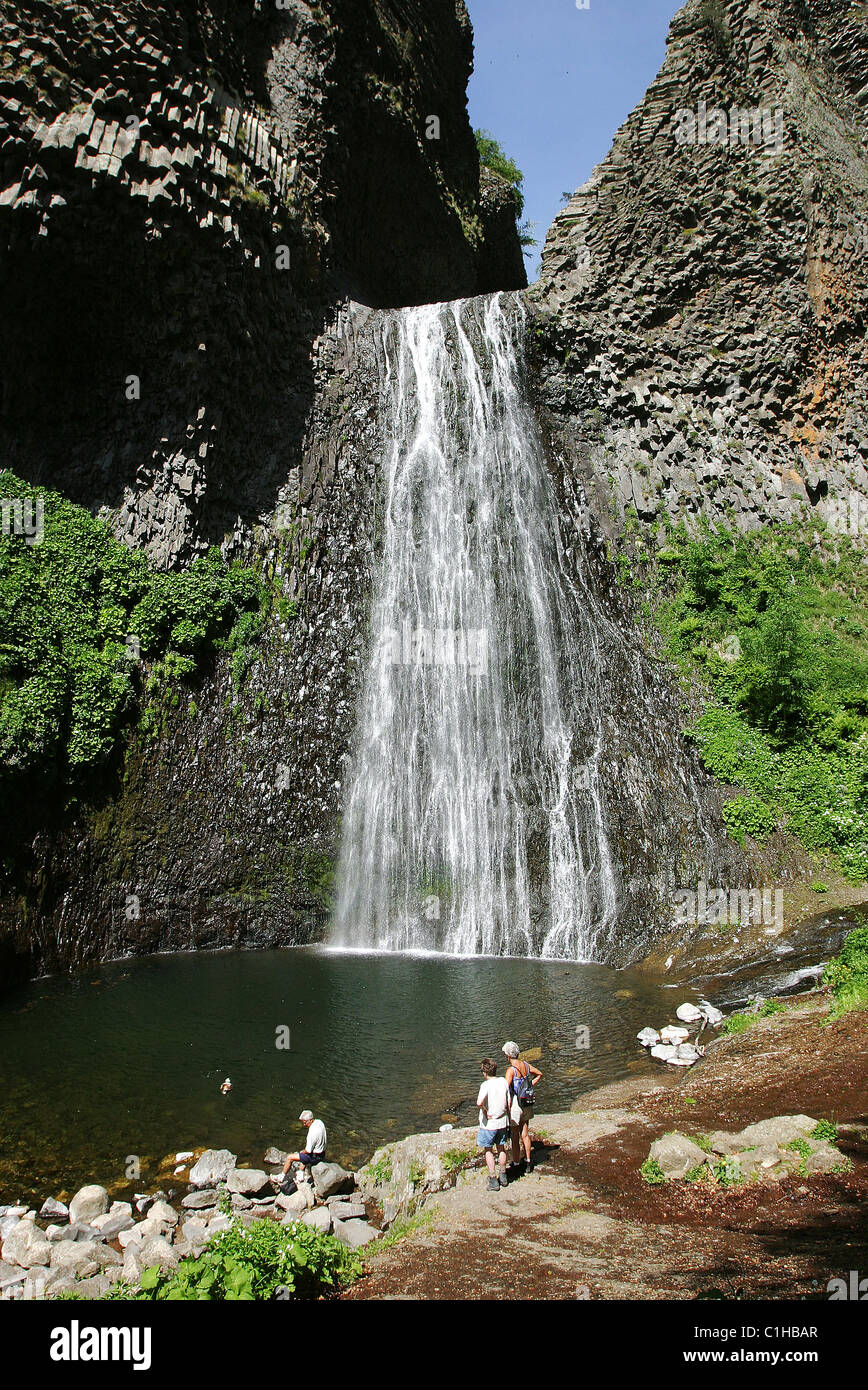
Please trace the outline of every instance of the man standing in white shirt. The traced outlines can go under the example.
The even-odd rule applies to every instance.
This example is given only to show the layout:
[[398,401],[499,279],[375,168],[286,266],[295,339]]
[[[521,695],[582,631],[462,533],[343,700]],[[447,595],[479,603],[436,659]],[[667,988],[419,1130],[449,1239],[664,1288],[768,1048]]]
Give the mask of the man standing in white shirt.
[[[511,1133],[509,1117],[510,1095],[505,1078],[496,1077],[496,1064],[486,1057],[481,1064],[484,1080],[478,1094],[477,1103],[479,1110],[479,1127],[476,1145],[484,1151],[489,1174],[488,1191],[496,1191],[507,1185],[508,1180],[506,1175],[507,1147],[511,1147]],[[499,1174],[496,1173],[495,1151],[498,1155]]]
[[307,1169],[324,1160],[327,1138],[327,1133],[323,1122],[315,1118],[312,1111],[305,1109],[298,1118],[307,1130],[307,1138],[305,1148],[299,1152],[287,1154],[283,1170],[284,1177],[288,1175],[291,1165],[295,1162],[299,1162]]

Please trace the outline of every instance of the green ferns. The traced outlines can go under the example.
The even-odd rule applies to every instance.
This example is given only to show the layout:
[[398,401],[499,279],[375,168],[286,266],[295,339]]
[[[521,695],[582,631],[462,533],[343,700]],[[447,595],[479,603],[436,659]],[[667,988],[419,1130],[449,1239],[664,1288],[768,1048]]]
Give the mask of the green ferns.
[[218,644],[231,647],[234,664],[261,632],[259,580],[250,570],[225,564],[216,548],[182,572],[164,573],[151,569],[144,555],[115,540],[108,526],[59,494],[32,487],[8,472],[0,473],[0,497],[42,498],[45,518],[42,543],[29,545],[23,536],[0,535],[0,790],[6,799],[25,788],[30,801],[40,792],[68,791],[107,766],[119,746],[121,730],[136,716],[139,660],[149,667],[151,689],[162,681],[193,678]]
[[794,528],[744,535],[718,530],[691,540],[679,527],[659,556],[671,575],[669,596],[658,606],[657,618],[672,656],[688,681],[700,676],[714,698],[688,731],[709,770],[720,780],[743,790],[724,807],[724,819],[734,839],[763,838],[781,824],[808,848],[837,853],[844,875],[856,882],[868,878],[868,575],[859,550],[846,538],[836,538],[837,563],[823,563],[822,550]]

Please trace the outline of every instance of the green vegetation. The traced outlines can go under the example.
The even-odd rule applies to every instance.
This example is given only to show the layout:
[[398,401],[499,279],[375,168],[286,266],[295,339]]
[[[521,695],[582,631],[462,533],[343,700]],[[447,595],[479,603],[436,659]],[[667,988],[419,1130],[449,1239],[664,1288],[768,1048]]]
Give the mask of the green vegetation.
[[796,1138],[785,1145],[786,1149],[790,1151],[799,1153],[803,1159],[808,1158],[813,1151],[809,1143],[803,1138]]
[[821,1142],[827,1142],[833,1145],[837,1144],[838,1138],[838,1127],[834,1122],[824,1119],[819,1121],[812,1131],[810,1137]]
[[667,1181],[664,1173],[659,1163],[656,1159],[649,1158],[643,1162],[640,1168],[640,1172],[642,1177],[645,1182],[651,1185],[656,1185],[664,1183]]
[[391,1182],[393,1177],[393,1153],[389,1150],[378,1159],[369,1165],[367,1171],[373,1182],[380,1186],[384,1186]]
[[423,1165],[417,1160],[413,1160],[409,1166],[408,1177],[408,1181],[415,1187],[422,1183],[425,1177],[425,1170]]
[[868,1006],[868,926],[861,926],[848,934],[838,956],[829,961],[823,975],[823,984],[832,987],[833,1001],[830,1019],[835,1019],[852,1010]]
[[377,1242],[373,1253],[375,1254],[394,1245],[401,1240],[431,1226],[435,1218],[436,1213],[435,1209],[427,1208],[415,1212],[411,1216],[397,1218],[390,1226],[385,1235]]
[[237,200],[243,201],[251,206],[266,210],[270,208],[270,200],[268,195],[254,185],[245,177],[240,164],[233,164],[228,166],[229,195],[230,201]]
[[704,27],[708,33],[714,46],[721,54],[725,55],[730,51],[732,42],[731,33],[726,20],[724,5],[718,0],[703,0],[700,12]]
[[721,1032],[726,1035],[732,1036],[741,1034],[747,1031],[752,1025],[754,1021],[754,1016],[741,1012],[728,1015],[721,1026]]
[[515,196],[516,218],[518,224],[519,240],[522,247],[531,248],[537,244],[532,234],[532,223],[520,221],[524,210],[523,173],[512,159],[506,155],[498,141],[487,130],[477,129],[474,133],[481,166],[489,168],[505,180],[512,188]]
[[447,1150],[442,1156],[442,1164],[445,1171],[450,1175],[456,1174],[474,1160],[477,1152],[473,1149],[457,1150]]
[[711,1175],[711,1170],[708,1164],[700,1163],[688,1171],[685,1175],[684,1181],[688,1183],[693,1183],[708,1179]]
[[230,1228],[217,1235],[200,1257],[182,1259],[177,1270],[163,1272],[156,1266],[143,1271],[140,1291],[121,1283],[114,1285],[105,1298],[122,1300],[199,1301],[209,1300],[246,1301],[287,1297],[312,1299],[350,1283],[364,1272],[360,1255],[349,1251],[340,1241],[299,1223],[286,1227],[266,1219],[256,1220],[247,1228],[236,1215]]
[[698,677],[712,698],[688,731],[708,769],[721,781],[740,790],[723,810],[732,837],[743,843],[747,834],[760,841],[779,825],[796,835],[806,848],[837,854],[843,874],[855,883],[868,878],[868,567],[850,537],[835,537],[835,563],[813,535],[791,527],[745,535],[721,530],[690,538],[681,526],[670,530],[667,546],[656,555],[666,573],[656,596],[656,618],[665,639],[665,652],[679,667],[686,683],[694,687]]
[[767,1017],[787,1012],[787,1007],[785,1003],[778,999],[767,999],[757,1011],[758,1017]]
[[120,745],[121,732],[138,714],[139,658],[149,674],[148,689],[195,677],[218,646],[231,649],[236,677],[250,664],[252,647],[262,631],[260,583],[253,571],[225,563],[216,548],[181,572],[156,572],[142,553],[115,540],[108,526],[59,494],[32,487],[7,471],[0,474],[0,496],[42,501],[45,531],[40,544],[29,545],[23,536],[0,535],[0,791],[9,805],[18,801],[26,781],[27,801],[37,799],[39,792],[66,795],[106,768]]
[[739,1160],[733,1156],[728,1156],[720,1159],[714,1167],[714,1177],[721,1186],[731,1186],[740,1183],[743,1179]]

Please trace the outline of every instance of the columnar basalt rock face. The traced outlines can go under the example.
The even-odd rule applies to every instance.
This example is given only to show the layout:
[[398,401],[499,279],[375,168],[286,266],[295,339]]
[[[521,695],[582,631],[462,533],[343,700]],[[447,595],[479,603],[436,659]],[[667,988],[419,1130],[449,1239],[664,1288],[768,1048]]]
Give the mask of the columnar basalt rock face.
[[373,306],[456,297],[494,286],[509,267],[509,288],[526,283],[514,220],[494,214],[512,198],[507,186],[480,197],[480,168],[465,105],[473,39],[464,0],[287,0],[123,0],[117,4],[0,0],[0,269],[3,279],[0,444],[5,466],[102,514],[130,546],[144,548],[157,566],[182,566],[211,545],[257,566],[282,599],[282,615],[264,638],[260,659],[240,692],[223,658],[186,706],[156,710],[158,735],[133,739],[122,778],[101,806],[59,819],[31,845],[0,905],[0,944],[4,981],[126,950],[298,941],[323,931],[345,754],[352,728],[358,648],[365,630],[374,517],[374,445],[369,426],[377,388],[365,372],[364,311],[347,328],[346,295]]
[[321,938],[328,920],[345,758],[355,723],[355,699],[367,626],[376,524],[377,393],[375,316],[362,307],[346,312],[317,340],[313,354],[314,404],[298,467],[291,470],[270,520],[238,541],[239,557],[257,565],[265,583],[281,596],[277,618],[262,640],[253,667],[239,686],[226,658],[177,704],[170,692],[149,703],[151,731],[138,731],[125,755],[123,780],[100,805],[44,830],[22,861],[15,889],[0,900],[0,961],[6,981],[38,969],[63,969],[128,951],[283,945]]
[[145,546],[160,565],[179,564],[266,516],[298,453],[312,399],[311,346],[343,294],[376,305],[472,295],[512,256],[513,287],[525,284],[515,226],[483,227],[476,149],[466,110],[465,86],[472,66],[472,35],[463,2],[376,5],[347,0],[324,7],[295,0],[280,8],[263,0],[105,4],[29,3],[0,3],[5,74],[0,83],[0,251],[5,289],[0,314],[3,338],[14,347],[4,364],[0,442],[7,465],[106,514],[132,545]]
[[841,0],[691,0],[672,20],[665,63],[643,100],[616,135],[612,151],[557,217],[549,233],[534,297],[542,316],[540,351],[544,405],[564,467],[580,478],[601,524],[617,530],[629,508],[651,529],[667,517],[732,521],[745,528],[812,515],[851,532],[868,496],[868,363],[864,338],[868,287],[868,21],[864,7]]

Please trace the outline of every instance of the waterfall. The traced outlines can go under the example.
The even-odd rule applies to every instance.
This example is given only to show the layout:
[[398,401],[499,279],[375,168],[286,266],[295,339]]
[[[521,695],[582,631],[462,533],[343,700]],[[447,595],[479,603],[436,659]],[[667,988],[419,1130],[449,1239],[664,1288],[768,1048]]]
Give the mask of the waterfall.
[[567,582],[555,502],[539,430],[523,389],[524,308],[518,296],[499,295],[383,313],[381,395],[384,438],[382,553],[374,584],[371,643],[358,717],[357,744],[347,777],[332,945],[369,950],[432,950],[455,954],[506,954],[591,959],[598,933],[613,924],[617,890],[596,769],[603,744],[599,648],[595,623]]

